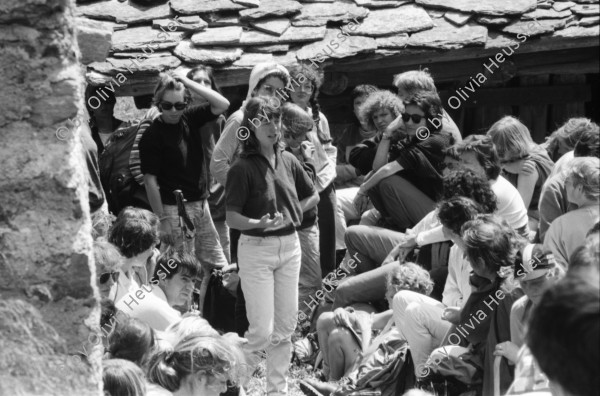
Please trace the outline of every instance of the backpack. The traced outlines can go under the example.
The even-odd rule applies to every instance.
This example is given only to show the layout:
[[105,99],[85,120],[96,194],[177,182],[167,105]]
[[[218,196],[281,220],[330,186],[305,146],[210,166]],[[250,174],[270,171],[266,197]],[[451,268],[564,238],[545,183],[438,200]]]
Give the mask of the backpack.
[[119,129],[111,136],[106,145],[104,150],[99,159],[100,177],[102,185],[105,191],[110,212],[116,215],[126,206],[132,206],[152,210],[146,194],[145,187],[137,183],[131,172],[130,165],[130,158],[133,145],[137,135],[142,133],[152,124],[152,120],[146,119],[139,123]]

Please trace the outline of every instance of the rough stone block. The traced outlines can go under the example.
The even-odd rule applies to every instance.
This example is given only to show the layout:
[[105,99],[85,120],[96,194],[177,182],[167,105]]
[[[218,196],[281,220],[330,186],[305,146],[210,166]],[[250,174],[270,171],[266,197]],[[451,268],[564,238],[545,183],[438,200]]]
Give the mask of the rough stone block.
[[370,11],[369,16],[363,20],[356,30],[349,34],[377,37],[390,35],[400,33],[408,33],[415,32],[432,28],[434,25],[430,16],[420,7],[415,6],[411,4],[392,9],[378,10],[374,10]]
[[436,7],[454,10],[466,13],[473,13],[497,16],[501,16],[517,14],[521,14],[535,9],[537,5],[537,0],[504,0],[500,1],[494,0],[454,0],[450,1],[444,0],[416,0],[416,3],[428,7]]
[[113,32],[112,25],[108,23],[104,23],[96,21],[92,21],[86,18],[76,18],[76,24],[78,45],[81,53],[81,62],[85,64],[102,61],[106,59],[112,45],[112,36]]
[[174,54],[184,61],[190,63],[196,64],[201,63],[201,64],[222,65],[233,62],[240,58],[242,54],[242,50],[238,48],[226,48],[214,47],[207,49],[194,46],[192,42],[188,40],[184,40],[178,44],[174,51]]

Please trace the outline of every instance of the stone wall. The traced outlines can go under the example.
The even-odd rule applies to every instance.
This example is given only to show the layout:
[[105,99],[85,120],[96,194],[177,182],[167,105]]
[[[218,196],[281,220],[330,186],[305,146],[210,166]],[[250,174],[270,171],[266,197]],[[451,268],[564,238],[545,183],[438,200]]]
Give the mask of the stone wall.
[[[58,140],[56,131],[67,119],[83,115],[83,77],[79,62],[79,52],[74,36],[74,0],[0,0],[0,133],[0,395],[101,395],[101,369],[99,348],[92,346],[99,333],[98,292],[91,282],[94,276],[90,217],[85,179],[87,170],[77,127]],[[90,356],[80,359],[74,355],[80,350]]]

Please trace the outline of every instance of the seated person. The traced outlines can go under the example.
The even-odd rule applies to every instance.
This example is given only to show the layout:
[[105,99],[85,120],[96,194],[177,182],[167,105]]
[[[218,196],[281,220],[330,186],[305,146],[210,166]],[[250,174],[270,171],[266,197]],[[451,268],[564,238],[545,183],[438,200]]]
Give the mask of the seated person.
[[[527,360],[531,355],[525,346],[525,328],[529,320],[530,315],[534,307],[538,305],[544,292],[564,276],[564,271],[557,265],[551,253],[544,251],[542,245],[529,244],[524,248],[520,258],[515,261],[514,275],[525,293],[526,294],[513,304],[510,315],[511,340],[496,345],[494,355],[506,357],[510,364],[517,364],[522,359]],[[522,371],[515,370],[515,380],[507,393],[533,391],[547,389],[547,382],[538,368],[532,375],[521,376]]]
[[[456,325],[449,333],[443,345],[451,344],[456,345],[467,343],[470,348],[456,347],[451,349],[452,355],[459,355],[468,352],[474,357],[473,363],[481,360],[482,364],[478,371],[483,372],[482,395],[493,395],[494,359],[494,351],[497,344],[510,340],[510,311],[514,302],[523,295],[522,291],[516,288],[511,275],[513,266],[518,254],[526,244],[526,240],[520,236],[504,221],[494,215],[478,215],[476,219],[468,222],[461,228],[461,239],[464,246],[464,250],[473,270],[470,280],[473,289],[469,298],[457,315],[444,315]],[[502,395],[508,388],[514,375],[504,359],[500,365],[500,390]],[[438,360],[440,355],[447,355],[443,347],[434,351],[425,366],[428,370],[435,369],[430,362]]]
[[119,271],[123,263],[123,259],[117,247],[107,241],[102,239],[98,239],[94,243],[93,247],[94,251],[94,260],[96,265],[97,283],[101,298],[105,298],[109,297],[110,292],[113,286],[118,280],[120,272]]
[[394,300],[393,307],[396,322],[404,338],[408,341],[417,377],[424,376],[426,372],[425,362],[433,350],[441,343],[453,324],[458,323],[459,316],[464,305],[470,297],[471,291],[471,286],[469,282],[471,267],[465,257],[464,245],[460,233],[464,224],[476,218],[478,214],[482,213],[482,208],[475,202],[465,197],[454,197],[440,204],[438,215],[444,227],[444,232],[454,243],[451,252],[449,263],[449,275],[446,281],[442,302],[408,292],[398,293]]
[[226,391],[228,381],[239,382],[240,376],[245,375],[244,370],[237,358],[235,347],[225,338],[221,336],[205,336],[197,334],[191,334],[176,343],[173,347],[157,351],[151,358],[147,375],[147,379],[153,384],[152,391],[149,395],[166,395],[168,391],[178,396],[217,396]]
[[[442,178],[443,150],[450,146],[453,140],[451,135],[441,130],[441,102],[436,93],[418,93],[405,102],[405,112],[388,126],[383,134],[381,143],[373,163],[373,169],[377,171],[362,184],[354,201],[357,210],[361,213],[365,210],[369,198],[385,220],[390,224],[390,228],[395,228],[402,232],[418,223],[435,205],[435,200],[442,190]],[[406,132],[399,141],[393,144],[389,142],[393,137],[394,131],[404,125]],[[377,157],[383,151],[385,155],[383,160]],[[391,146],[389,150],[381,150],[386,146]]]
[[138,366],[130,361],[122,359],[108,359],[102,361],[102,370],[103,368],[102,378],[104,395],[113,396],[146,396],[146,385],[143,370]]
[[[165,302],[152,293],[153,287],[147,284],[145,277],[139,277],[134,269],[138,268],[139,272],[145,272],[148,259],[154,254],[154,248],[158,241],[158,234],[156,226],[157,221],[148,222],[142,215],[138,217],[122,217],[117,220],[110,232],[109,241],[116,246],[124,257],[124,262],[120,270],[118,280],[111,291],[110,295],[119,310],[132,317],[140,319],[156,330],[164,331],[170,324],[180,320],[180,314]],[[142,208],[133,210],[146,212],[149,217],[156,216]]]
[[351,94],[353,109],[352,124],[343,130],[341,134],[333,136],[333,144],[337,149],[337,155],[336,176],[335,181],[337,205],[336,228],[336,250],[345,249],[344,238],[344,234],[347,226],[350,221],[359,220],[360,216],[357,214],[352,202],[360,185],[364,180],[364,175],[349,162],[349,158],[351,150],[362,141],[373,138],[377,133],[377,129],[370,129],[366,119],[361,118],[359,110],[370,94],[379,91],[374,85],[359,85],[352,90]]
[[[551,160],[556,164],[556,168],[560,168],[558,161],[567,161],[573,158],[572,153],[575,145],[579,140],[582,134],[588,131],[594,131],[598,132],[598,125],[589,119],[582,117],[575,117],[569,119],[559,128],[551,134],[541,146],[546,150]],[[561,169],[558,170],[554,169],[551,176],[563,170]]]
[[[503,218],[522,235],[528,235],[527,216],[527,211],[521,198],[516,188],[500,175],[501,168],[495,148],[489,137],[481,135],[471,135],[462,142],[449,148],[446,152],[444,174],[446,175],[451,171],[461,169],[469,169],[477,174],[486,178],[497,198],[497,215]],[[367,267],[377,267],[382,261],[385,263],[394,261],[400,251],[447,240],[443,234],[435,213],[432,211],[426,216],[412,229],[405,234],[373,227],[349,227],[346,233],[346,243],[350,253],[348,258],[358,252],[357,256]],[[442,199],[449,198],[449,194],[444,193]],[[444,191],[448,187],[444,184]],[[377,250],[371,247],[378,246]]]
[[[376,131],[376,134],[372,137],[364,140],[350,151],[349,158],[350,164],[355,167],[360,175],[366,175],[376,168],[381,166],[387,163],[390,145],[389,139],[391,139],[393,132],[399,127],[396,122],[389,131],[390,124],[404,111],[404,106],[401,100],[389,91],[379,90],[371,94],[368,97],[359,109],[360,117],[365,120],[369,129]],[[386,140],[389,140],[381,146],[386,129],[387,131]],[[399,137],[394,135],[396,139]]]
[[[382,260],[393,245],[400,243],[406,238],[403,234],[373,227],[355,226],[349,229],[347,241],[351,253],[355,246],[361,246],[360,250],[352,256],[357,260],[355,265],[358,275],[350,277],[339,284],[334,294],[333,308],[360,302],[372,302],[383,299],[383,290],[385,275],[389,270],[388,265],[394,261],[387,261],[380,267],[376,269],[374,262],[360,252],[367,251],[368,246],[372,244],[373,248],[368,248],[369,256],[377,254],[377,259]],[[444,179],[444,191],[443,202],[460,197],[471,199],[482,208],[482,213],[493,213],[496,209],[496,198],[486,179],[469,170],[462,169],[446,175]],[[458,247],[453,246],[450,250],[447,268],[448,267],[452,276],[452,262],[462,257],[462,253],[457,251]],[[428,216],[424,219],[430,219],[430,223],[439,224],[441,218],[438,210],[432,212],[432,216]],[[447,239],[449,234],[445,233],[444,239]],[[463,224],[459,224],[457,229]],[[352,231],[356,229],[356,234]]]
[[197,283],[199,283],[202,268],[200,263],[195,256],[180,249],[169,248],[164,253],[159,256],[154,274],[152,280],[152,284],[158,286],[153,289],[152,293],[173,308],[179,308],[186,311],[190,308],[193,292]]
[[578,396],[585,396],[597,394],[600,384],[600,340],[600,292],[597,279],[593,280],[576,273],[568,271],[567,277],[545,292],[530,319],[526,338],[526,342],[538,364],[550,381],[550,388],[553,395]]
[[544,247],[552,252],[559,265],[566,269],[568,265],[568,260],[577,247],[581,245],[587,232],[600,218],[600,180],[600,159],[591,157],[581,157],[572,160],[569,168],[566,172],[566,187],[568,200],[579,208],[566,213],[553,221],[545,236]]
[[494,123],[487,133],[491,138],[499,155],[502,168],[507,178],[518,190],[528,210],[530,231],[537,231],[539,219],[538,205],[542,187],[547,179],[554,165],[553,161],[549,158],[547,152],[540,146],[533,142],[528,128],[517,119],[511,116],[506,116]]
[[[554,175],[547,180],[542,189],[540,197],[539,206],[540,222],[538,232],[538,238],[540,242],[544,241],[545,235],[550,225],[555,219],[569,211],[576,209],[576,205],[568,200],[565,183],[566,175],[564,171],[553,173]],[[591,129],[580,134],[580,140],[576,143],[571,160],[564,161],[564,165],[563,170],[566,170],[573,158],[582,157],[591,157],[600,158],[600,132],[597,125],[595,129]],[[555,164],[555,170],[558,168],[559,164]]]
[[[317,324],[319,344],[323,355],[323,373],[331,381],[336,381],[343,377],[348,377],[363,357],[367,355],[367,350],[373,350],[371,343],[371,331],[382,331],[381,337],[385,333],[393,331],[393,319],[391,310],[375,314],[370,319],[367,312],[351,307],[339,308],[332,312],[324,314],[320,317]],[[418,265],[411,263],[405,263],[396,267],[387,277],[386,296],[390,304],[394,296],[401,291],[409,291],[427,296],[432,292],[433,284],[428,273]]]
[[[430,92],[438,94],[432,77],[427,68],[420,70],[415,70],[404,72],[394,76],[393,85],[396,86],[398,97],[403,101],[420,92]],[[455,143],[461,142],[462,138],[461,134],[457,126],[447,112],[442,107],[442,130],[452,135]]]

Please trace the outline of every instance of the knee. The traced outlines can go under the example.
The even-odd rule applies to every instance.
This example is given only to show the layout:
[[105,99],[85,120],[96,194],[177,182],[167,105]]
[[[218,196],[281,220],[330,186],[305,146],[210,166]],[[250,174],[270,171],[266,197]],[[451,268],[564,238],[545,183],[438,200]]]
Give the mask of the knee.
[[352,339],[351,333],[348,329],[341,327],[337,327],[331,331],[329,338],[329,345],[331,348],[342,347],[348,346]]
[[406,311],[407,306],[413,301],[411,294],[412,292],[406,290],[402,290],[395,294],[393,298],[393,302],[392,303],[394,311],[398,310],[401,311]]
[[319,332],[326,330],[328,331],[332,326],[333,328],[334,320],[334,316],[333,312],[325,312],[319,316],[316,327]]

